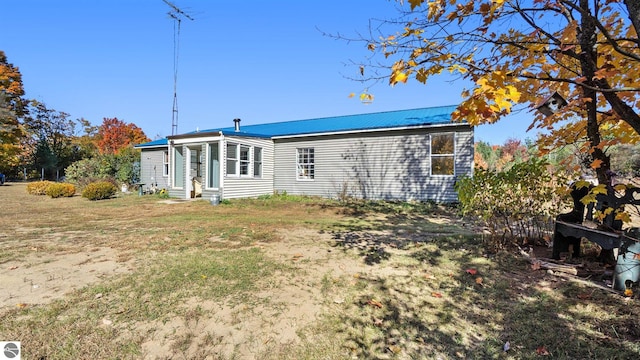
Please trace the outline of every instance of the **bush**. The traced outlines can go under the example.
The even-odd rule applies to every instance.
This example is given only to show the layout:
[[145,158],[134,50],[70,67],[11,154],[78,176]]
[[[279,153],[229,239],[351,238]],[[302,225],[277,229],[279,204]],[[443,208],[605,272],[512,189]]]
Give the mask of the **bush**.
[[84,189],[81,196],[90,200],[99,200],[106,199],[110,198],[116,194],[117,190],[116,186],[110,182],[106,181],[99,181],[87,185]]
[[540,239],[552,231],[552,218],[558,214],[563,205],[562,196],[566,191],[566,178],[561,174],[552,174],[548,168],[548,163],[544,160],[531,159],[527,161],[516,164],[507,170],[498,172],[476,168],[473,177],[462,177],[455,183],[460,203],[460,209],[464,215],[470,215],[479,217],[491,233],[490,247],[500,248],[506,245],[515,238]]
[[46,195],[46,192],[48,188],[51,184],[54,184],[54,182],[45,180],[43,181],[38,181],[29,183],[26,188],[27,193],[33,195]]
[[46,189],[45,193],[52,198],[67,197],[71,197],[75,195],[76,189],[74,185],[69,183],[52,183]]

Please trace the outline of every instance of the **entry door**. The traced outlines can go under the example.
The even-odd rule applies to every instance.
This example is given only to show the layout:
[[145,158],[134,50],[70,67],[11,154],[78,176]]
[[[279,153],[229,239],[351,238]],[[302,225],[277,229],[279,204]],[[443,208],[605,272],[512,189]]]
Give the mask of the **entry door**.
[[189,176],[190,174],[190,179],[199,178],[203,175],[201,171],[202,167],[201,160],[201,150],[199,149],[190,149],[190,169]]

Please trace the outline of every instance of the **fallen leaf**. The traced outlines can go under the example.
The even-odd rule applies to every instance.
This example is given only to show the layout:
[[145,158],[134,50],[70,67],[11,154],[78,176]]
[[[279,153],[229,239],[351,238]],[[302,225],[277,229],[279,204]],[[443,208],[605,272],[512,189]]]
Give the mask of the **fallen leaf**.
[[470,268],[466,270],[467,273],[472,275],[476,275],[477,274],[477,270],[472,268]]
[[10,269],[8,270],[14,270],[18,268],[20,266],[13,266],[8,268]]
[[477,284],[481,285],[483,282],[483,278],[481,277],[477,277],[475,281]]
[[624,296],[629,297],[633,296],[633,290],[631,289],[625,289],[624,294]]
[[29,304],[23,303],[18,303],[17,306],[19,308],[26,308],[28,305]]
[[432,292],[432,296],[438,298],[442,298],[443,295],[441,293],[437,292]]
[[532,271],[535,271],[540,269],[541,267],[541,263],[540,261],[536,261],[532,263],[531,266]]
[[102,320],[102,324],[108,326],[112,325],[113,323],[112,321],[105,318],[103,319]]
[[549,351],[543,346],[539,346],[536,350],[537,355],[543,356],[547,356],[551,355]]
[[591,294],[585,293],[580,293],[582,294],[578,294],[577,297],[582,300],[587,300],[591,299]]
[[298,260],[303,257],[303,254],[298,253],[294,255],[293,258],[294,261]]
[[434,280],[437,278],[434,275],[430,274],[424,274],[423,277],[428,280]]
[[383,325],[383,320],[378,318],[375,318],[374,316],[373,321],[374,325],[380,327]]
[[372,306],[379,308],[382,308],[383,306],[383,304],[379,301],[372,299],[367,302],[367,303]]
[[334,303],[339,304],[340,304],[344,303],[344,299],[340,298],[336,298],[335,300],[334,298]]
[[401,352],[401,348],[400,347],[395,345],[392,345],[387,348],[392,352],[392,353],[397,354]]

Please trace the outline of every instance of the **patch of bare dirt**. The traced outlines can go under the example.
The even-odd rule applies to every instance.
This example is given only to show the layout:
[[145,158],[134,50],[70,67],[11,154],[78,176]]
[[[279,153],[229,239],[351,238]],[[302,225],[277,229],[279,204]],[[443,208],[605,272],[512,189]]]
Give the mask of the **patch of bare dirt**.
[[352,277],[372,270],[372,268],[334,248],[332,234],[321,234],[313,230],[300,228],[280,232],[281,241],[257,244],[271,257],[295,268],[294,274],[287,271],[273,277],[272,284],[268,289],[253,295],[249,303],[222,303],[192,299],[184,304],[185,316],[175,317],[173,321],[140,324],[137,331],[145,334],[147,340],[141,346],[146,359],[194,358],[232,358],[251,359],[258,358],[269,350],[297,343],[300,339],[299,331],[315,322],[328,304],[338,303],[344,300],[332,294],[328,300],[322,290],[323,277],[336,278],[346,275]]
[[74,290],[132,270],[132,262],[120,262],[118,252],[110,248],[99,247],[84,251],[72,253],[51,253],[34,248],[20,260],[12,260],[1,264],[0,275],[0,308],[12,306],[29,306],[45,304],[57,299]]

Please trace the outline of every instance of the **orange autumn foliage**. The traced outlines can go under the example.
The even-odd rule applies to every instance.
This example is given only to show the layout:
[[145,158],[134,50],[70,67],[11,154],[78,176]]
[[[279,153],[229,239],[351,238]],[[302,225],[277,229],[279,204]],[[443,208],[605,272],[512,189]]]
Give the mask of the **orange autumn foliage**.
[[150,140],[139,127],[132,123],[126,123],[116,118],[104,118],[102,125],[99,126],[96,141],[96,145],[100,154],[117,154],[123,149],[131,146],[150,141]]

